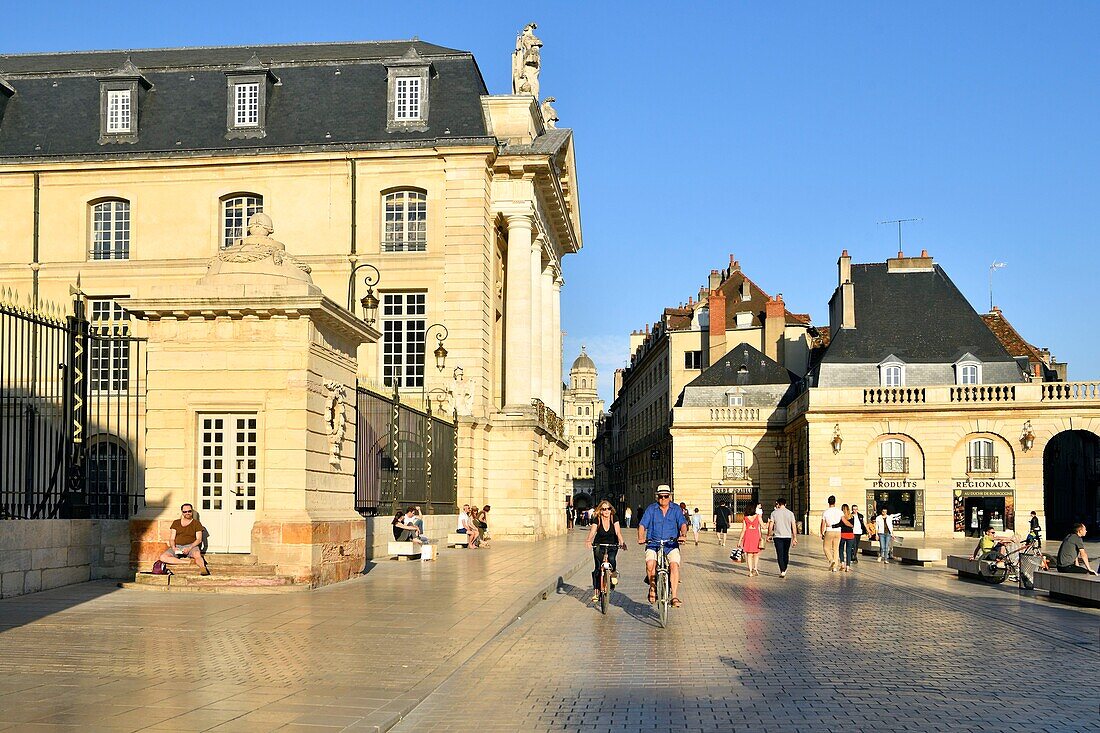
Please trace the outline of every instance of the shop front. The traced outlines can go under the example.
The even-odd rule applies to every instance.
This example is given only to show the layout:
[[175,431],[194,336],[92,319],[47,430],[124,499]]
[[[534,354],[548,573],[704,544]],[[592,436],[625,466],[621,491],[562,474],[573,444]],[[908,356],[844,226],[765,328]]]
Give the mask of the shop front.
[[895,525],[897,529],[904,530],[924,531],[925,502],[924,491],[920,481],[912,480],[881,480],[872,481],[866,492],[867,499],[866,504],[868,515],[877,516],[884,507],[891,514],[899,515]]
[[997,533],[1012,532],[1015,528],[1015,489],[1013,481],[1004,479],[976,480],[956,480],[953,493],[954,532],[964,532],[967,537],[978,537],[986,527],[992,527]]

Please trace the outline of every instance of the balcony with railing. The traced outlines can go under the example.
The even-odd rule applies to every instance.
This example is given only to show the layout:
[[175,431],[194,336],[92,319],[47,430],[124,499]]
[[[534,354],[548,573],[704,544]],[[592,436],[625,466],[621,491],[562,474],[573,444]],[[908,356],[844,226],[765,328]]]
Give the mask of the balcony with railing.
[[879,457],[879,471],[880,475],[891,474],[909,474],[909,461],[908,457]]
[[745,466],[723,466],[722,477],[724,481],[739,481],[748,479],[748,472]]
[[826,408],[862,406],[892,410],[903,409],[924,410],[944,406],[955,408],[977,408],[1031,405],[1035,406],[1078,405],[1082,403],[1094,403],[1100,407],[1100,381],[1085,382],[1038,382],[1006,384],[959,385],[937,385],[906,387],[855,387],[815,388],[800,396],[792,406],[797,408],[796,412]]
[[991,455],[968,455],[967,460],[967,473],[996,473],[998,470],[998,457]]

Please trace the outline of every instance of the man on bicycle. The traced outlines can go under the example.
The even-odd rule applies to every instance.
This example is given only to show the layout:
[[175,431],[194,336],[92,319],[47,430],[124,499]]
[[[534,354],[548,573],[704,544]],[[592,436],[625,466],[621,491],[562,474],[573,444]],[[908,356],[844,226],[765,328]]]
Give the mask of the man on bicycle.
[[[656,501],[645,510],[638,526],[638,543],[646,546],[645,558],[646,562],[646,576],[649,587],[648,601],[653,604],[656,600],[656,582],[655,573],[659,551],[664,551],[669,562],[672,603],[673,607],[679,607],[683,604],[678,597],[679,571],[681,559],[678,542],[686,540],[687,521],[681,509],[671,502],[671,488],[667,485],[663,484],[657,487]],[[661,540],[668,541],[662,546]]]

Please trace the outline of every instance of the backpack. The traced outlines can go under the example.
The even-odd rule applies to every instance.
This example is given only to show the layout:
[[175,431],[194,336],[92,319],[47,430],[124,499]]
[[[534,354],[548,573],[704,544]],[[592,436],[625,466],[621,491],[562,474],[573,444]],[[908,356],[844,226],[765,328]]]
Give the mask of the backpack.
[[171,575],[173,574],[166,563],[160,560],[154,562],[151,573],[155,575]]

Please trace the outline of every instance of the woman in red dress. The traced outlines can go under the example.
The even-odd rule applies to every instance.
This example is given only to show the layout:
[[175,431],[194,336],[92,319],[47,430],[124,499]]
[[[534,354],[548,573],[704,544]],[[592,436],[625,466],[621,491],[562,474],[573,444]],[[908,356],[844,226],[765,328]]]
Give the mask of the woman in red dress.
[[743,550],[745,555],[747,568],[750,576],[759,575],[758,565],[760,552],[763,544],[761,529],[762,515],[762,510],[757,503],[751,503],[746,506],[744,517],[742,533],[738,544]]

